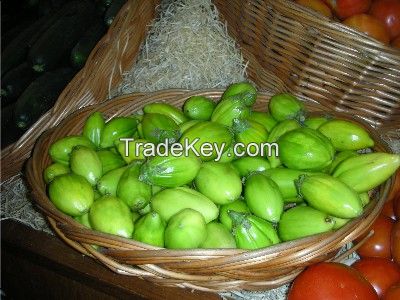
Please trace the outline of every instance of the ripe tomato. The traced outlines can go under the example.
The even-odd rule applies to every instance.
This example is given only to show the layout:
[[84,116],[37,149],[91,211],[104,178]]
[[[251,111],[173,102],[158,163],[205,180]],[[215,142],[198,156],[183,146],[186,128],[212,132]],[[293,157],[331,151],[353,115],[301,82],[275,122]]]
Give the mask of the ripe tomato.
[[328,17],[328,18],[332,18],[332,12],[330,8],[321,0],[296,0],[297,3],[304,6],[316,11]]
[[352,266],[363,274],[363,275],[371,284],[373,286],[379,297],[382,297],[389,287],[395,284],[400,282],[400,267],[395,263],[388,259],[380,258],[369,257],[367,258],[363,258],[355,262]]
[[396,263],[400,265],[400,220],[398,220],[394,225],[392,229],[391,236],[391,251],[393,259]]
[[386,292],[384,295],[383,300],[399,300],[400,298],[400,285],[392,285]]
[[[398,36],[398,37],[393,40],[392,39],[391,46],[392,46],[396,48],[399,48],[400,50],[400,36]],[[398,217],[400,218],[400,206],[398,211],[399,211],[397,214]]]
[[399,35],[400,35],[400,0],[377,0],[372,3],[369,13],[377,18],[382,21],[385,25],[390,34],[391,40]]
[[[374,257],[391,258],[391,232],[394,222],[393,220],[383,215],[379,215],[368,231],[368,233],[373,229],[374,233],[356,252],[362,257]],[[356,239],[356,242],[358,242],[364,237],[359,237],[361,238]]]
[[390,40],[389,34],[386,28],[382,22],[374,17],[366,14],[359,14],[350,17],[344,20],[343,23],[344,24],[368,35],[385,44],[388,44]]
[[304,270],[294,281],[289,291],[288,300],[318,300],[322,299],[327,300],[335,300],[339,299],[343,300],[358,299],[368,300],[371,299],[378,299],[377,295],[370,283],[355,269],[340,263],[334,263],[322,262],[311,266]]
[[390,218],[394,220],[396,220],[396,217],[394,213],[394,203],[389,198],[385,203],[381,212],[381,214]]
[[354,15],[366,13],[369,9],[371,4],[371,0],[325,0],[325,1],[331,8],[335,13],[337,17],[343,20]]

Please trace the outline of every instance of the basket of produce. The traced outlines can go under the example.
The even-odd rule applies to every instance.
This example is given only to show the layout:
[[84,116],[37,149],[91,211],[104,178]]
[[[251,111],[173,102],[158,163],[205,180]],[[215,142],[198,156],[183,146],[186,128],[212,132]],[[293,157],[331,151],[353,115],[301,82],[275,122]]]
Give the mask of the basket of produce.
[[347,252],[338,257],[338,252],[343,246],[364,234],[380,213],[392,184],[392,176],[400,165],[400,155],[391,153],[378,131],[359,118],[327,109],[317,102],[302,102],[289,93],[258,92],[250,83],[231,84],[226,90],[165,90],[134,98],[130,95],[80,109],[63,119],[60,124],[48,130],[38,139],[27,165],[26,177],[35,203],[43,212],[58,235],[75,249],[94,258],[115,272],[144,278],[158,284],[211,291],[264,290],[292,281],[306,266],[322,261],[340,260],[362,244],[363,239]]

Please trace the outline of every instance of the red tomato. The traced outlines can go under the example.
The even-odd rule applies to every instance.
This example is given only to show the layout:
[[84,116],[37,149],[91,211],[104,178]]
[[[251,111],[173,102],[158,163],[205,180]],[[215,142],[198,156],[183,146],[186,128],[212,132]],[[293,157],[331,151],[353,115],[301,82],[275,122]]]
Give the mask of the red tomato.
[[379,297],[382,297],[389,287],[395,284],[400,282],[400,267],[395,263],[388,259],[382,258],[369,257],[367,258],[363,258],[355,262],[352,266],[363,274],[363,275],[371,284],[373,286]]
[[[391,232],[394,222],[393,220],[383,215],[379,215],[368,231],[367,234],[373,229],[374,233],[356,252],[362,257],[374,257],[391,258],[391,251],[390,247],[391,243]],[[359,242],[363,237],[359,237],[355,242]]]
[[359,14],[350,17],[344,20],[343,23],[344,24],[366,34],[385,44],[389,44],[390,38],[389,33],[383,23],[379,20],[372,16],[365,14]]
[[391,251],[393,259],[396,263],[400,265],[400,220],[394,224],[394,225],[392,229],[391,236]]
[[396,217],[394,213],[394,205],[393,201],[388,198],[388,199],[385,203],[381,212],[381,214],[392,219],[392,220],[396,220]]
[[311,266],[306,269],[295,279],[289,291],[288,300],[322,300],[334,300],[341,299],[339,300],[361,299],[365,300],[374,299],[378,299],[377,295],[373,288],[363,276],[355,269],[340,263],[332,263],[322,262]]
[[[393,40],[392,39],[391,45],[396,48],[399,48],[400,50],[400,36],[398,36],[398,37]],[[399,209],[397,215],[398,218],[400,218],[400,206],[399,204]],[[399,196],[398,198],[400,198]]]
[[383,300],[399,300],[400,298],[400,285],[393,285],[388,289],[384,295]]
[[385,25],[390,34],[390,38],[392,39],[400,35],[400,0],[378,0],[373,2],[370,9],[369,13],[377,18],[382,21]]
[[325,0],[325,1],[332,9],[335,13],[337,17],[343,20],[354,15],[366,13],[369,9],[371,4],[371,0]]
[[330,8],[321,0],[296,0],[297,3],[304,6],[316,11],[328,17],[328,18],[332,18],[332,12]]

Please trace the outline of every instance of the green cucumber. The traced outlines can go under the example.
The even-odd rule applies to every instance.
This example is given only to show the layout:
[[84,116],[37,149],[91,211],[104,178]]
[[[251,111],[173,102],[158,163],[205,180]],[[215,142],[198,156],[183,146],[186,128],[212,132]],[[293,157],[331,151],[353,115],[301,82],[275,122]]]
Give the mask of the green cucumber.
[[93,50],[97,43],[104,34],[106,32],[106,28],[103,23],[99,22],[95,22],[83,35],[78,42],[74,47],[71,52],[71,58],[70,56],[72,66],[77,69],[81,69],[84,65],[86,61],[92,50]]
[[45,73],[32,82],[17,100],[14,114],[16,125],[23,130],[27,128],[40,118],[40,116],[52,107],[56,101],[59,95],[66,85],[72,78],[74,74],[73,70],[69,68],[63,68],[48,72]]
[[90,25],[96,14],[94,4],[88,1],[78,1],[75,8],[75,12],[66,13],[47,29],[35,43],[29,51],[28,58],[34,70],[38,72],[42,72],[53,69],[60,63],[67,53],[69,53],[80,38],[82,34]]
[[11,103],[16,101],[16,100],[23,92],[27,87],[36,77],[36,73],[31,69],[30,65],[26,61],[18,66],[8,71],[2,79],[1,86],[1,108]]

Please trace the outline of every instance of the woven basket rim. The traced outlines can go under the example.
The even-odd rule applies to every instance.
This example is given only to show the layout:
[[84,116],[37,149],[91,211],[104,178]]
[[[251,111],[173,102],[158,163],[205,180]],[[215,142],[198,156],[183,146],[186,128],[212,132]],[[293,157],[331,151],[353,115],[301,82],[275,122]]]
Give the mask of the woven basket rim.
[[[190,284],[195,282],[192,288],[204,290],[228,290],[227,287],[231,287],[232,282],[227,281],[227,286],[223,285],[212,287],[202,285],[207,277],[201,274],[196,274],[206,259],[215,262],[215,274],[211,277],[219,280],[218,268],[235,268],[244,261],[252,266],[267,258],[272,262],[275,256],[277,260],[285,262],[279,255],[290,249],[297,249],[295,256],[302,255],[311,260],[317,258],[315,253],[326,255],[327,253],[320,253],[320,243],[325,241],[323,251],[335,249],[336,253],[344,245],[363,233],[368,229],[367,225],[373,222],[382,208],[392,183],[392,177],[380,186],[380,198],[372,200],[364,210],[363,215],[351,221],[337,231],[319,234],[288,242],[284,242],[270,247],[254,250],[232,249],[195,249],[177,250],[156,247],[132,240],[88,229],[70,217],[57,210],[48,198],[45,190],[38,186],[37,182],[44,179],[39,178],[43,170],[38,170],[38,161],[33,159],[47,155],[42,147],[42,141],[56,138],[55,132],[62,129],[65,124],[81,117],[82,112],[88,113],[112,105],[122,103],[121,108],[131,105],[135,106],[148,100],[154,102],[154,99],[179,102],[193,95],[205,95],[215,99],[222,95],[224,90],[220,89],[191,90],[177,89],[167,89],[139,96],[134,103],[129,101],[130,97],[135,97],[135,93],[121,96],[101,103],[85,107],[71,114],[56,126],[49,129],[42,134],[35,145],[33,153],[28,162],[26,172],[26,177],[35,203],[43,212],[50,221],[51,226],[61,238],[78,251],[94,256],[107,266],[117,272],[124,271],[131,275],[144,277],[154,281],[162,273],[166,281],[165,285],[179,286],[182,282]],[[296,271],[269,283],[263,286],[259,278],[252,280],[243,281],[241,287],[252,286],[271,287],[273,282],[283,284],[294,278],[300,272]],[[122,256],[156,268],[159,273],[155,275],[147,270],[136,270],[140,264],[132,263],[133,269],[124,263],[118,263],[118,258]],[[375,131],[371,126],[357,117],[347,115],[347,119],[354,120],[370,129],[371,133]],[[389,152],[388,146],[380,139],[378,134],[374,136],[375,141],[379,141],[379,146]],[[104,248],[99,252],[88,248],[90,243],[98,244]],[[272,94],[268,92],[258,92],[264,102]],[[185,268],[196,271],[190,274],[185,273]],[[168,276],[173,276],[174,283],[168,282]],[[333,115],[340,115],[340,113],[332,111]],[[299,267],[304,268],[307,260]],[[327,260],[336,259],[331,255]],[[167,270],[161,267],[167,265]],[[358,230],[356,235],[352,232]],[[349,253],[355,250],[350,249]],[[174,262],[178,256],[178,261]],[[155,259],[155,263],[150,262]],[[171,266],[175,271],[171,271]]]

